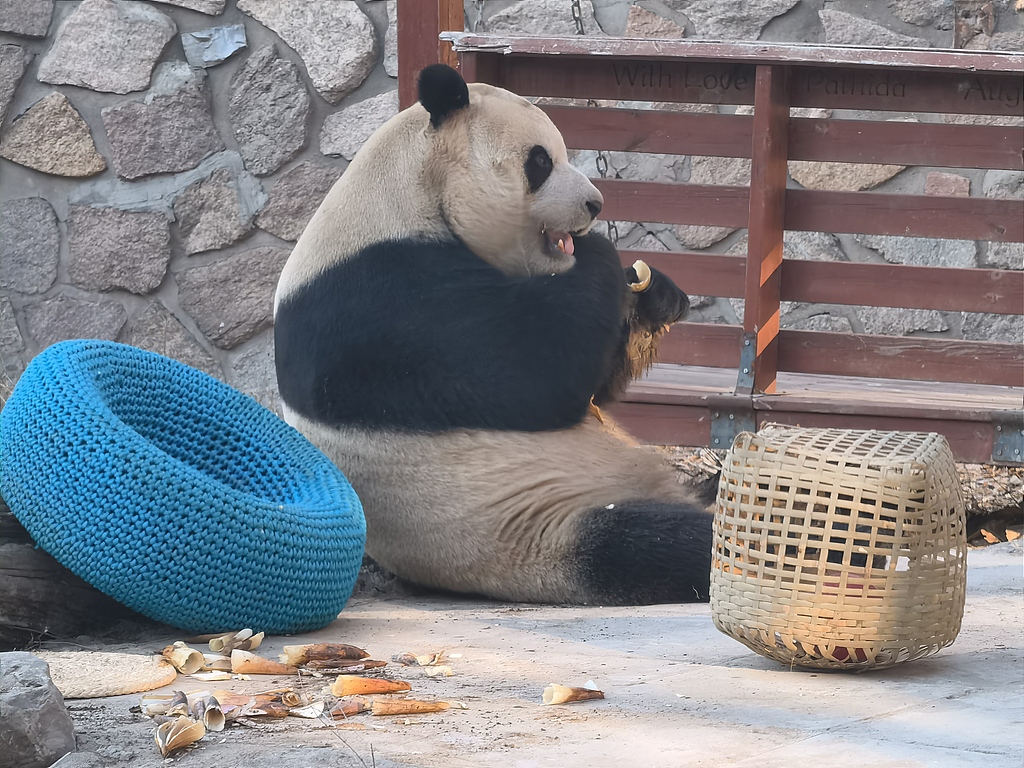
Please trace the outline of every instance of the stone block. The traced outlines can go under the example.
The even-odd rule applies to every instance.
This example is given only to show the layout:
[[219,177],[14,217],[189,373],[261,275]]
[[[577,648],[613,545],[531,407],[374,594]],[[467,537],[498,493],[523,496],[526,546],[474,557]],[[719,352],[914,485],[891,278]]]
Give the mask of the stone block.
[[185,253],[189,255],[223,247],[237,241],[251,230],[255,211],[247,205],[239,188],[239,180],[224,169],[216,171],[207,178],[190,185],[174,202],[174,211]]
[[831,162],[801,161],[790,161],[788,165],[790,176],[805,188],[810,189],[840,191],[860,191],[874,188],[887,181],[906,169],[906,166],[882,164],[862,164]]
[[926,195],[953,197],[968,197],[970,193],[970,179],[956,174],[941,172],[929,172],[926,177],[924,190]]
[[[519,1],[495,13],[486,19],[481,30],[490,33],[551,36],[571,36],[577,34],[575,23],[571,15],[569,3],[564,0],[519,0]],[[585,35],[604,35],[595,18],[593,3],[589,0],[581,0],[580,6]]]
[[352,105],[330,115],[325,119],[320,135],[320,150],[325,155],[339,155],[348,160],[352,160],[357,151],[373,133],[391,117],[398,113],[398,97],[397,90],[391,90]]
[[0,156],[13,162],[42,172],[64,177],[89,177],[106,169],[106,162],[97,150],[88,126],[81,116],[62,93],[54,92],[34,104],[14,120],[0,140]]
[[233,375],[231,383],[235,388],[248,395],[265,407],[279,414],[281,413],[277,381],[273,332],[268,331],[264,333],[236,357],[232,364]]
[[[691,161],[691,170],[689,182],[694,184],[745,185],[749,184],[750,160],[741,158],[700,157],[694,156]],[[677,225],[673,229],[680,244],[686,248],[703,249],[723,239],[737,229],[715,226],[693,225]]]
[[1024,200],[1024,172],[1004,170],[991,170],[985,173],[982,184],[982,192],[986,197],[1008,199]]
[[51,287],[56,279],[59,260],[60,234],[55,213],[49,203],[41,198],[36,197],[12,200],[0,203],[0,290],[29,294],[43,293]]
[[202,73],[193,72],[184,62],[168,62],[158,67],[153,86],[144,101],[131,102],[104,109],[101,114],[111,147],[113,165],[118,175],[128,180],[158,173],[174,173],[195,168],[206,156],[223,149],[224,145],[214,125],[207,98],[202,85]]
[[63,22],[55,35],[53,45],[40,62],[38,77],[40,81],[52,84],[74,85],[98,91],[124,94],[148,87],[153,69],[165,46],[177,31],[175,23],[165,14],[146,4],[124,0],[83,0]]
[[631,5],[629,9],[624,36],[630,38],[680,39],[685,37],[685,29],[674,22],[648,10],[636,5]]
[[94,339],[115,340],[127,320],[126,311],[120,302],[82,300],[60,295],[47,300],[25,306],[22,311],[27,335],[41,350],[60,341],[72,339]]
[[16,356],[25,349],[24,339],[17,324],[13,307],[9,299],[5,297],[0,297],[0,358],[7,358]]
[[890,263],[923,266],[950,267],[977,267],[977,244],[973,241],[874,235],[855,235],[854,239],[862,245],[875,251]]
[[306,146],[306,129],[310,106],[310,98],[301,79],[298,69],[293,63],[280,57],[272,44],[253,52],[232,79],[230,87],[229,113],[239,150],[249,170],[260,176],[272,173],[298,154]]
[[337,169],[304,162],[285,172],[277,179],[269,193],[267,202],[255,219],[256,226],[284,240],[296,241],[330,189],[342,173]]
[[74,725],[64,706],[63,698],[50,677],[47,664],[33,654],[25,652],[0,653],[0,723],[0,743],[3,749],[4,765],[14,768],[47,768],[62,756],[75,750]]
[[136,318],[123,336],[124,343],[166,356],[219,378],[222,374],[220,365],[214,358],[171,312],[158,302],[154,300],[137,319]]
[[145,294],[157,288],[163,280],[171,255],[169,220],[164,214],[151,212],[131,212],[110,208],[97,208],[85,206],[71,206],[68,226],[69,254],[68,276],[72,283],[87,290],[106,291],[121,289],[138,294]]
[[260,247],[234,255],[212,264],[185,269],[177,275],[179,304],[195,321],[199,329],[217,346],[224,349],[231,349],[272,326],[273,298],[277,282],[289,253],[285,248]]
[[818,12],[824,28],[826,45],[857,45],[875,47],[904,47],[921,48],[932,47],[928,39],[901,34],[881,25],[850,13],[834,10],[822,10]]
[[908,335],[917,331],[934,332],[946,331],[950,328],[939,312],[932,310],[908,309],[881,307],[870,307],[866,308],[858,308],[855,313],[860,320],[864,333],[875,335],[898,336]]
[[154,0],[155,2],[167,4],[200,12],[209,15],[218,15],[224,11],[226,4],[226,0]]
[[364,81],[376,63],[379,47],[375,32],[369,19],[356,2],[338,2],[324,3],[317,0],[239,0],[237,8],[277,33],[302,59],[313,85],[324,99],[332,104],[337,104]]
[[792,9],[799,0],[746,0],[742,2],[732,2],[728,0],[665,0],[668,7],[685,15],[694,26],[696,38],[731,40],[757,40],[768,22]]
[[0,125],[2,125],[15,92],[25,70],[27,62],[25,49],[17,45],[0,45]]
[[384,40],[384,46],[383,65],[386,72],[390,77],[398,77],[397,13],[397,0],[386,0],[386,10],[388,22]]
[[54,0],[4,0],[0,5],[0,32],[8,32],[30,37],[45,37],[51,20],[55,4]]

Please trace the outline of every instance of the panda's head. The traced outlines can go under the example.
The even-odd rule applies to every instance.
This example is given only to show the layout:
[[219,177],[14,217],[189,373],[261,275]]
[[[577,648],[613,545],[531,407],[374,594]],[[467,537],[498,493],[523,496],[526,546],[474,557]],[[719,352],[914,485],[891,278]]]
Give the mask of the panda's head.
[[423,69],[419,79],[419,101],[430,117],[425,129],[431,146],[424,166],[425,184],[437,193],[437,205],[451,232],[482,258],[508,274],[538,274],[563,272],[574,264],[572,235],[588,232],[603,205],[602,195],[588,179],[569,164],[565,144],[558,130],[544,112],[526,100],[507,91],[483,84],[468,85],[456,71],[442,64]]

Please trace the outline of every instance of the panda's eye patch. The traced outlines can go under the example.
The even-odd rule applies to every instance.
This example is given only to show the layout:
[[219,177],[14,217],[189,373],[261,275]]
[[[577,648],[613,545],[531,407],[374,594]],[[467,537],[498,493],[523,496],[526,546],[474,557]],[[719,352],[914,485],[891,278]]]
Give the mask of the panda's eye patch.
[[553,163],[549,154],[541,145],[535,145],[529,152],[525,165],[525,172],[531,193],[537,191],[547,179],[553,170]]

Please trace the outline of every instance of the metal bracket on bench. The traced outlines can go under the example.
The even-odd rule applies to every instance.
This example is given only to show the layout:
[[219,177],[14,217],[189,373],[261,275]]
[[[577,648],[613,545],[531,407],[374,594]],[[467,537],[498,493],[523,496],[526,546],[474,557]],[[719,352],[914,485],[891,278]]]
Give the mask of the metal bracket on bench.
[[743,334],[742,344],[740,348],[740,361],[738,371],[736,390],[737,394],[752,394],[754,384],[754,368],[756,357],[756,333],[747,332]]
[[750,398],[739,396],[724,396],[719,398],[709,398],[709,406],[711,415],[710,436],[710,448],[720,450],[726,450],[730,448],[737,435],[742,431],[756,432],[756,419]]
[[994,432],[994,438],[992,456],[992,464],[1024,464],[1024,412],[1020,411],[1009,410],[993,412],[992,417]]

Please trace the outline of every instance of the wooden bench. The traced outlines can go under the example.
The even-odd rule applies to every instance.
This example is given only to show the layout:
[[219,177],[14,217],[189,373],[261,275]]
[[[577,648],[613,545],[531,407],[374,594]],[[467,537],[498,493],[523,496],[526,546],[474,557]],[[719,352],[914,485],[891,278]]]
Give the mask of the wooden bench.
[[[1024,170],[1024,128],[1018,125],[886,121],[886,111],[1023,118],[1024,55],[1018,53],[875,49],[761,43],[643,40],[580,37],[542,38],[445,32],[466,80],[492,83],[529,97],[753,106],[743,114],[709,114],[586,106],[543,106],[573,149],[751,158],[749,187],[594,179],[606,199],[602,219],[745,228],[749,232],[746,257],[700,253],[622,251],[624,264],[640,258],[671,275],[690,294],[745,299],[742,327],[686,322],[667,336],[656,368],[612,412],[639,438],[659,444],[728,447],[737,432],[771,422],[816,426],[938,431],[947,437],[959,461],[1013,464],[1024,463],[1024,351],[1020,344],[780,329],[780,301],[1019,315],[1024,314],[1024,271],[782,259],[782,238],[785,230],[1014,242],[1024,242],[1024,203],[1018,200],[787,188],[787,162],[797,160],[988,169]],[[411,77],[427,62],[454,59],[444,44],[434,49],[422,31],[408,57],[399,21],[400,93],[405,104],[412,100]],[[790,117],[790,107],[876,111],[869,119]],[[425,14],[419,23],[445,28],[444,6],[402,0],[400,12]]]

